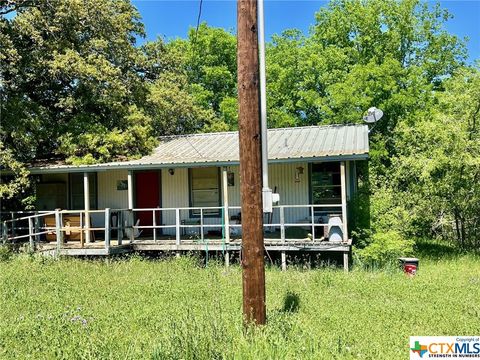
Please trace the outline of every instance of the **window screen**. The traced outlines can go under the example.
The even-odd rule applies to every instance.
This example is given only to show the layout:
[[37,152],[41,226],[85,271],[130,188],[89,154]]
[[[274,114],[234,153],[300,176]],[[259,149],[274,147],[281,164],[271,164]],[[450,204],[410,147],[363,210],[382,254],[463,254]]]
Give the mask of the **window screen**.
[[[192,207],[216,207],[220,206],[219,168],[198,168],[190,169],[190,199]],[[219,209],[211,209],[209,210],[204,210],[204,215],[219,215]],[[192,213],[197,216],[200,215],[200,210],[193,210]]]

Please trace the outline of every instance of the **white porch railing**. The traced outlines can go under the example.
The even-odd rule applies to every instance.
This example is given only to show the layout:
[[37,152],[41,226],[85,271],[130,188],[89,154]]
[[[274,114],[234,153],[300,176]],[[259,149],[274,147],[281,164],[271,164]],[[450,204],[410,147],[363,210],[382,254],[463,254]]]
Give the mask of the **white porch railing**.
[[[228,216],[224,215],[225,207],[140,208],[126,209],[81,210],[59,210],[37,213],[5,220],[1,224],[2,240],[15,242],[28,241],[32,250],[42,240],[54,240],[59,251],[64,245],[64,241],[79,241],[82,248],[85,242],[102,240],[107,253],[111,246],[112,232],[116,232],[116,245],[122,245],[124,238],[133,243],[138,239],[159,242],[163,240],[174,240],[179,247],[183,242],[195,240],[206,242],[222,239],[226,242],[241,240],[241,207],[231,206],[226,209]],[[325,240],[328,236],[328,217],[334,215],[342,219],[341,230],[345,231],[346,227],[343,220],[341,203],[327,205],[281,205],[273,207],[273,213],[264,215],[265,238],[286,243],[295,240],[317,242]]]

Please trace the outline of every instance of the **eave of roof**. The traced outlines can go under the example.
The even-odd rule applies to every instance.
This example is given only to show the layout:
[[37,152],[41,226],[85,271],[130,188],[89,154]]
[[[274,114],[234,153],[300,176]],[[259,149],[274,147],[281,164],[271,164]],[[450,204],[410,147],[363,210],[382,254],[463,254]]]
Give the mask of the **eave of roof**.
[[[169,168],[186,168],[195,167],[218,166],[230,166],[239,165],[239,161],[232,161],[228,162],[222,161],[215,161],[211,162],[201,162],[167,163],[162,164],[148,163],[136,164],[114,163],[103,164],[81,165],[68,165],[51,167],[35,168],[36,167],[29,168],[30,174],[58,173],[91,172],[96,171],[119,170],[143,170]],[[368,159],[368,154],[355,154],[353,155],[325,156],[326,157],[306,157],[278,159],[269,159],[268,163],[271,164],[285,163],[304,162],[323,162],[346,161],[364,160]]]
[[[32,174],[72,172],[104,171],[117,169],[138,170],[183,167],[218,166],[238,165],[238,132],[226,132],[222,133],[213,133],[160,137],[158,146],[152,153],[137,160],[88,165],[54,165],[28,168]],[[315,126],[291,128],[269,129],[268,133],[269,163],[363,160],[368,159],[368,127],[364,125],[331,125],[327,126]]]

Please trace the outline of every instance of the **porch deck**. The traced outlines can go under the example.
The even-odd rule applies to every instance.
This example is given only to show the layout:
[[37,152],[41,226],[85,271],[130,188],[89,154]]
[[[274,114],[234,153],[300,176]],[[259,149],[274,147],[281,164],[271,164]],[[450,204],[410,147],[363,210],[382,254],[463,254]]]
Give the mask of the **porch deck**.
[[[231,207],[226,210],[222,207],[210,208],[163,208],[143,209],[65,210],[59,210],[19,217],[2,223],[2,236],[4,240],[18,243],[28,242],[32,250],[55,256],[105,256],[135,252],[151,251],[180,253],[193,251],[210,252],[222,251],[228,266],[230,253],[241,251],[241,226],[238,222],[230,223],[231,218],[236,218],[239,207]],[[330,225],[324,222],[320,212],[326,209],[330,212],[335,211],[337,220],[343,213],[331,209],[342,205],[283,205],[274,207],[274,213],[264,225],[264,245],[267,252],[281,252],[282,268],[286,268],[286,252],[335,252],[343,254],[343,266],[348,271],[348,259],[352,241],[346,237],[346,224]],[[297,222],[286,221],[285,213],[291,210],[303,209],[308,216],[300,218]],[[207,223],[205,214],[214,210],[223,215],[217,219],[221,223]],[[152,221],[151,225],[140,225],[136,213],[148,213]],[[328,234],[332,225],[342,230],[342,238],[329,238]],[[93,224],[90,220],[92,213],[104,221],[100,224]],[[187,220],[192,210],[199,210],[199,218]],[[163,214],[174,213],[170,222]]]
[[[127,254],[127,253],[152,251],[159,252],[175,252],[178,256],[183,252],[225,252],[225,256],[226,262],[232,252],[240,252],[242,240],[238,239],[232,240],[228,243],[220,239],[206,239],[202,242],[198,240],[182,240],[181,244],[177,245],[175,239],[167,239],[155,240],[147,238],[135,240],[126,244],[124,243],[118,244],[118,241],[111,241],[110,246],[106,248],[104,240],[98,240],[92,243],[71,242],[62,244],[61,248],[58,248],[56,243],[37,243],[35,250],[46,255],[57,256],[105,256]],[[282,256],[282,268],[286,270],[286,252],[292,253],[301,251],[318,253],[327,252],[335,252],[343,254],[343,268],[348,271],[348,257],[351,247],[351,239],[347,242],[313,241],[306,239],[290,239],[286,242],[281,240],[265,238],[264,241],[266,251],[270,253],[280,252]]]
[[[59,254],[64,255],[109,255],[125,253],[136,251],[240,251],[242,240],[236,239],[227,243],[218,239],[207,239],[203,242],[196,240],[183,240],[180,245],[177,245],[175,240],[155,240],[146,238],[127,243],[118,244],[118,241],[112,241],[107,249],[103,240],[82,244],[78,242],[72,242],[63,244],[59,250]],[[303,239],[292,239],[287,242],[265,238],[264,243],[267,251],[326,251],[347,252],[350,250],[351,240],[346,243],[325,241],[319,242],[314,242]],[[36,251],[42,252],[58,250],[57,244],[45,242],[36,244]]]

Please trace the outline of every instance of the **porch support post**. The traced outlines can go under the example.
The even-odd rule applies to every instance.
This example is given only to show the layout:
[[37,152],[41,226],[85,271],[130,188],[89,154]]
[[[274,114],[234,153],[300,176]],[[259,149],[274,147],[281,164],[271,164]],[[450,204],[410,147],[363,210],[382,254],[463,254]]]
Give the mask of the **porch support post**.
[[[342,208],[343,235],[343,241],[348,242],[347,214],[347,192],[348,194],[348,198],[351,198],[350,178],[350,172],[351,170],[349,162],[346,167],[346,162],[341,162],[341,186]],[[343,252],[343,263],[344,271],[347,272],[349,271],[349,250]]]
[[124,227],[123,226],[124,222],[123,217],[124,211],[118,211],[117,214],[117,225],[116,223],[117,231],[117,243],[118,245],[122,245],[123,235],[123,231]]
[[105,249],[107,253],[108,254],[109,254],[110,248],[110,238],[111,234],[110,219],[111,210],[110,208],[106,208],[105,211],[105,229],[104,227],[105,235]]
[[133,171],[129,170],[128,172],[128,176],[127,180],[128,184],[128,209],[133,209],[134,205],[133,204]]
[[16,236],[16,225],[15,216],[14,212],[9,213],[11,214],[12,224],[12,237],[15,238]]
[[55,223],[56,243],[57,241],[56,248],[56,256],[58,256],[60,252],[62,241],[63,243],[63,232],[62,234],[63,223],[61,213],[59,208],[55,209]]
[[224,217],[224,235],[226,247],[225,256],[225,264],[228,268],[229,264],[229,255],[228,248],[230,240],[229,216],[229,212],[228,189],[228,178],[227,167],[224,167],[222,176],[223,200],[224,209],[223,213]]
[[133,171],[129,169],[128,174],[127,180],[128,186],[128,209],[130,210],[128,213],[128,219],[124,219],[127,221],[123,223],[126,224],[126,227],[131,226],[130,238],[130,242],[133,242],[134,238],[134,229],[135,219],[134,213],[132,209],[134,208],[133,193],[134,192],[133,185]]
[[7,221],[5,221],[3,222],[2,233],[2,241],[3,243],[7,243],[8,238],[8,234]]
[[281,253],[281,267],[282,271],[286,271],[287,266],[286,259],[286,253],[287,252],[283,251]]
[[87,243],[91,243],[90,230],[90,226],[91,228],[89,209],[90,211],[90,197],[89,180],[88,173],[84,171],[83,175],[84,183],[84,199],[85,221],[85,226],[86,230],[85,237]]
[[347,272],[349,271],[349,254],[346,250],[343,254],[343,261],[344,271]]
[[281,239],[284,244],[286,240],[285,231],[285,210],[284,206],[280,206],[279,208],[280,212],[280,229]]
[[229,252],[227,249],[225,252],[225,266],[228,267],[229,267],[230,260],[229,257]]
[[34,231],[36,235],[35,236],[35,242],[38,243],[40,242],[40,235],[37,233],[39,233],[40,223],[38,215],[38,211],[35,211],[34,227]]
[[351,163],[352,162],[348,161],[346,163],[345,175],[346,173],[346,194],[347,200],[350,200],[352,195],[351,192],[351,169]]
[[176,250],[177,248],[176,255],[178,257],[180,257],[179,247],[180,247],[181,240],[180,225],[180,210],[179,208],[175,208],[175,219],[176,239]]
[[29,237],[29,241],[30,251],[34,251],[34,227],[33,218],[31,217],[28,218]]
[[342,228],[343,236],[343,241],[346,242],[348,241],[347,215],[347,209],[346,188],[346,168],[344,160],[340,165],[341,179],[341,196],[342,212],[342,216],[343,230]]

